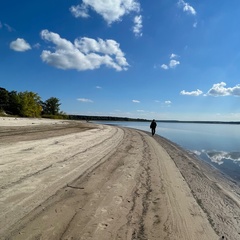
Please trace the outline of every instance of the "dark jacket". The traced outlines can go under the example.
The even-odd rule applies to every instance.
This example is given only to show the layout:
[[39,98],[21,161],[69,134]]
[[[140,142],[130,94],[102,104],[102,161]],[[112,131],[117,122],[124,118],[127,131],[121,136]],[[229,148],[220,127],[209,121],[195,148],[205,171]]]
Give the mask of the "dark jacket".
[[156,128],[157,124],[155,121],[152,121],[150,125],[150,128]]

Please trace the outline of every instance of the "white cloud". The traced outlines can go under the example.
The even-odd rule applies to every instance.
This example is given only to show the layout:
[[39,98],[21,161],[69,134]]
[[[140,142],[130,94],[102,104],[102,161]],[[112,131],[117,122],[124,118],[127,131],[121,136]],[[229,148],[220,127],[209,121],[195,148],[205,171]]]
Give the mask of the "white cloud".
[[109,24],[116,21],[120,21],[122,17],[123,16],[131,12],[139,12],[140,10],[140,5],[137,0],[83,0],[81,5],[73,6],[69,9],[75,17],[88,17],[88,9],[94,10],[96,12],[103,17],[105,21]]
[[10,44],[10,48],[15,51],[22,52],[26,51],[31,49],[31,47],[25,40],[21,38],[17,38],[16,40],[11,42]]
[[14,32],[16,30],[14,28],[9,25],[5,23],[4,24],[5,28],[10,32]]
[[[212,88],[203,96],[212,96],[216,97],[223,96],[240,96],[240,84],[235,85],[237,86],[226,88],[226,84],[225,82],[221,82],[219,83],[213,84]],[[203,93],[201,90],[197,89],[197,91],[188,92],[184,90],[180,92],[181,95],[198,96],[202,94]]]
[[164,102],[166,103],[164,104],[170,105],[172,102],[170,100],[168,100]]
[[187,3],[183,0],[179,0],[178,3],[179,6],[182,7],[183,11],[189,13],[187,14],[195,15],[197,14],[195,9],[190,5],[188,4],[190,3]]
[[138,100],[132,100],[133,103],[140,103],[140,101]]
[[98,86],[95,87],[98,89],[102,89],[102,87]]
[[194,21],[193,27],[196,28],[198,23],[197,20],[195,23]]
[[219,82],[221,83],[214,84],[212,88],[208,91],[206,95],[215,96],[227,96],[231,95],[236,96],[240,96],[240,84],[238,84],[234,87],[230,88],[226,88],[226,83],[224,82]]
[[198,96],[202,94],[203,92],[201,90],[197,89],[196,91],[187,92],[187,91],[183,90],[179,93],[182,95],[195,96]]
[[81,102],[88,103],[93,103],[93,101],[91,99],[81,98],[76,99]]
[[41,47],[40,43],[37,43],[33,45],[33,48],[39,49]]
[[142,113],[146,112],[143,110],[137,110],[137,112]]
[[176,60],[170,60],[169,67],[171,68],[175,68],[176,66],[180,64],[180,62]]
[[172,53],[170,56],[170,61],[168,65],[166,64],[162,64],[161,67],[162,69],[167,70],[170,68],[172,68],[172,69],[176,67],[176,66],[180,64],[180,61],[175,60],[175,59],[180,57],[176,54]]
[[187,3],[185,3],[185,5],[183,9],[183,11],[185,11],[193,15],[196,15],[196,12],[194,8]]
[[84,37],[75,39],[74,43],[62,38],[56,33],[50,32],[47,30],[42,30],[41,35],[42,39],[52,43],[56,45],[54,53],[48,50],[42,51],[41,57],[44,62],[50,65],[64,70],[69,69],[75,69],[79,71],[98,69],[101,65],[105,65],[110,68],[113,68],[118,71],[126,70],[130,66],[127,62],[123,52],[121,51],[119,43],[113,40],[107,40],[105,41],[101,39],[96,40],[94,39]]
[[72,6],[70,7],[70,11],[76,18],[80,17],[84,18],[88,18],[89,16],[88,12],[87,5],[86,5],[83,3],[82,5]]
[[6,28],[8,32],[13,32],[16,30],[13,28],[9,25],[5,23],[2,23],[0,20],[0,29]]
[[161,67],[161,68],[165,70],[169,69],[169,68],[166,64],[162,64]]
[[143,28],[142,21],[142,17],[140,14],[139,16],[135,16],[134,20],[134,24],[133,31],[136,37],[137,36],[142,36],[142,26]]
[[176,54],[172,53],[170,56],[170,59],[178,58],[179,56]]

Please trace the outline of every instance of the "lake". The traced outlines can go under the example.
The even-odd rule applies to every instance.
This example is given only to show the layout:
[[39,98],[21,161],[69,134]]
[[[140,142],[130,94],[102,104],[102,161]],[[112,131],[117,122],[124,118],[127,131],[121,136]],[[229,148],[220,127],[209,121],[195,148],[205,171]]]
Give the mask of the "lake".
[[[235,180],[240,182],[240,125],[234,124],[227,124],[183,123],[157,122],[158,125],[155,133],[177,144],[183,148],[189,151],[193,152],[197,155],[199,159],[203,160],[209,163],[215,167]],[[149,129],[150,122],[114,122],[101,122],[101,124],[107,124],[116,125],[144,130],[150,132],[150,127]]]

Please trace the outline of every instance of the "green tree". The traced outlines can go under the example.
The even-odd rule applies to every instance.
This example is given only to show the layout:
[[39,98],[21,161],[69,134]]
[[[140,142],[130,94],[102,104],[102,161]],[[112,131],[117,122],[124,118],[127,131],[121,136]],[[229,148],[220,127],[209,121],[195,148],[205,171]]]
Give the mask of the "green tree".
[[21,107],[20,98],[17,92],[16,91],[12,91],[8,93],[9,98],[8,105],[6,109],[7,112],[14,115],[20,115]]
[[21,110],[20,115],[26,117],[38,117],[41,115],[41,111],[42,109],[40,104],[40,100],[41,100],[38,94],[36,93],[25,91],[26,92],[21,92],[18,94],[20,99]]
[[60,108],[59,108],[61,104],[59,99],[54,97],[52,97],[48,99],[44,102],[42,102],[43,114],[52,115],[58,115],[60,110]]
[[20,104],[21,105],[20,116],[27,117],[40,117],[42,109],[40,102],[41,100],[40,96],[37,93],[25,91],[26,92],[19,92]]
[[6,110],[9,102],[9,95],[8,91],[4,88],[1,88],[0,86],[0,110]]
[[18,115],[24,117],[40,117],[41,114],[42,108],[40,104],[40,97],[35,93],[26,91],[17,93],[16,91],[12,91],[8,93],[9,98],[8,101],[8,105],[6,109],[7,111],[8,112],[14,115]]

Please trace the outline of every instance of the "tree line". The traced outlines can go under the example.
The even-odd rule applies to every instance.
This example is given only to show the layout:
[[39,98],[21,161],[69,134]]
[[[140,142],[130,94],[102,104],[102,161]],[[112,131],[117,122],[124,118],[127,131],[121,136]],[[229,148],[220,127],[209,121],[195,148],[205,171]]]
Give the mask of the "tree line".
[[61,115],[64,116],[64,112],[60,112],[60,106],[61,104],[59,99],[55,97],[51,97],[45,101],[42,101],[40,96],[36,93],[29,91],[20,92],[14,91],[9,91],[4,88],[0,88],[0,111],[10,115],[14,115],[22,117],[42,117],[46,116],[51,117],[56,117]]
[[64,119],[76,120],[95,121],[149,121],[145,119],[133,118],[122,117],[104,116],[97,116],[75,115],[68,115],[59,110],[61,104],[59,99],[55,97],[51,97],[45,101],[42,101],[40,96],[36,93],[29,91],[20,92],[14,91],[9,91],[4,88],[0,88],[0,114],[5,113],[8,115],[24,117],[42,117]]
[[111,116],[95,116],[79,115],[68,115],[68,119],[73,120],[77,120],[94,121],[131,121],[148,122],[151,120],[136,118],[121,117]]

